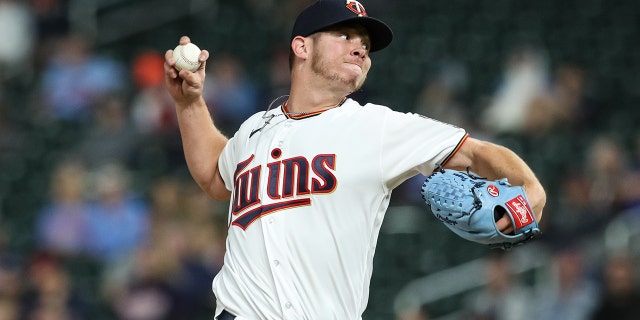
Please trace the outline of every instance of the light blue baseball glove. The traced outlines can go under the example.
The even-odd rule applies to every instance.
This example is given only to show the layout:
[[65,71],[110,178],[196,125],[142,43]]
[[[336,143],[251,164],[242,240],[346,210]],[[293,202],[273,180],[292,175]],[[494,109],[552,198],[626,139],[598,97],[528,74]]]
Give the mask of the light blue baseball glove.
[[[506,179],[492,181],[473,175],[472,173],[446,169],[440,169],[429,176],[423,184],[421,191],[422,197],[434,215],[456,234],[465,239],[476,242],[489,245],[494,248],[500,248],[506,250],[535,238],[541,233],[524,190],[521,186],[511,186]],[[515,230],[510,234],[504,234],[497,229],[496,222],[503,214],[507,214],[511,220]]]

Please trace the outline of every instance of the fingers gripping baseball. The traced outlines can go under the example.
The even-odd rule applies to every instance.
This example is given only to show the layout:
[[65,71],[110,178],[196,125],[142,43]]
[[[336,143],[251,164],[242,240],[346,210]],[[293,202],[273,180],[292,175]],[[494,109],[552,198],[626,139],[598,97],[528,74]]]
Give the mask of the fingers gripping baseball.
[[[184,67],[176,66],[177,63],[182,63],[177,58],[175,50],[167,50],[165,54],[165,62],[164,66],[165,76],[165,82],[168,90],[177,103],[189,103],[201,97],[206,74],[205,72],[206,62],[210,56],[208,50],[201,50],[197,56],[197,60],[200,65],[193,72]],[[179,42],[179,47],[191,44],[190,38],[186,36],[182,36]]]

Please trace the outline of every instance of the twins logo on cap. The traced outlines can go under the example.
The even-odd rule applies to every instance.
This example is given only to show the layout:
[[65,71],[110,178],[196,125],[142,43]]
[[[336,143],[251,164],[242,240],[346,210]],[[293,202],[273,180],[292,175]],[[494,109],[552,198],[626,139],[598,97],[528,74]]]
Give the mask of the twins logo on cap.
[[362,16],[366,17],[367,15],[366,11],[363,5],[357,1],[353,0],[347,0],[346,3],[346,7],[359,16],[364,17]]

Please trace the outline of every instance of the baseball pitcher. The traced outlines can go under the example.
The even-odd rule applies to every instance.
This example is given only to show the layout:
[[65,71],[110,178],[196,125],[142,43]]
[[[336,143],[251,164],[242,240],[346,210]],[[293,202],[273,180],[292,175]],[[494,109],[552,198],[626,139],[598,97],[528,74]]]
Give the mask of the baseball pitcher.
[[[545,192],[535,175],[520,157],[504,147],[472,138],[463,129],[416,114],[396,112],[385,106],[374,104],[362,105],[346,96],[362,87],[372,63],[371,54],[388,46],[394,35],[386,23],[369,16],[363,4],[352,0],[320,0],[302,11],[296,19],[290,38],[291,89],[288,95],[275,100],[267,109],[248,118],[230,139],[218,131],[201,95],[209,51],[202,49],[199,59],[202,65],[194,72],[176,69],[172,50],[167,50],[165,63],[166,85],[175,102],[187,165],[194,179],[212,198],[229,202],[229,225],[224,266],[211,284],[217,300],[216,319],[360,319],[367,305],[372,266],[378,235],[393,189],[407,179],[419,173],[429,175],[438,168],[461,170],[472,167],[475,173],[491,179],[507,178],[511,184],[523,187],[536,220],[540,219],[546,199]],[[513,233],[513,224],[507,214],[495,220],[498,232]],[[180,44],[190,43],[189,37],[181,37]]]

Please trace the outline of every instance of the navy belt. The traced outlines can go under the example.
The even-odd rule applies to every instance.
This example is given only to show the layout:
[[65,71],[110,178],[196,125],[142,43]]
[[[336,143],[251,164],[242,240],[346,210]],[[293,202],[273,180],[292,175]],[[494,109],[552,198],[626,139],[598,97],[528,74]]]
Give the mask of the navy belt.
[[236,316],[232,314],[225,310],[224,310],[215,318],[218,320],[233,320],[237,317]]

